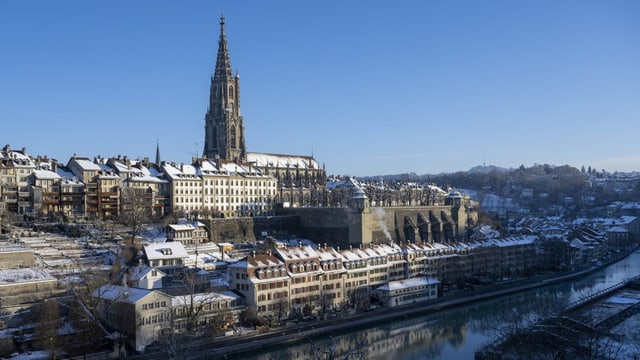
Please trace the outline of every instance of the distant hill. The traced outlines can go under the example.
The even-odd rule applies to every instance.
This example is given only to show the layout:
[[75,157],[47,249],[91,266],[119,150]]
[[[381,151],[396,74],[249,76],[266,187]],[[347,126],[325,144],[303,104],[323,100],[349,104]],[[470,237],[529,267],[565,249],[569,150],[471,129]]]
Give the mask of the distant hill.
[[469,175],[470,174],[476,174],[478,173],[483,174],[487,174],[493,171],[504,172],[508,172],[514,169],[510,168],[509,169],[500,167],[493,165],[479,165],[474,167],[468,170]]

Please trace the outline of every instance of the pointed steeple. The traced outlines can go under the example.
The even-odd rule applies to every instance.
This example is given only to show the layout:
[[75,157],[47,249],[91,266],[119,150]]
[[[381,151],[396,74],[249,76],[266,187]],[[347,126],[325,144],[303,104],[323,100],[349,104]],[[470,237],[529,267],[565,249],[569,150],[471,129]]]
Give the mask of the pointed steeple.
[[219,79],[226,79],[232,77],[232,71],[228,49],[225,30],[225,22],[224,15],[221,15],[220,22],[220,36],[218,46],[218,50],[214,78]]
[[161,161],[159,145],[159,141],[157,139],[157,146],[156,151],[155,162],[156,166],[160,167]]
[[226,161],[241,163],[246,162],[246,151],[243,119],[240,109],[240,78],[237,74],[233,76],[226,37],[224,16],[220,17],[220,36],[215,69],[211,79],[209,107],[205,116],[205,143],[203,155],[209,158],[219,158]]

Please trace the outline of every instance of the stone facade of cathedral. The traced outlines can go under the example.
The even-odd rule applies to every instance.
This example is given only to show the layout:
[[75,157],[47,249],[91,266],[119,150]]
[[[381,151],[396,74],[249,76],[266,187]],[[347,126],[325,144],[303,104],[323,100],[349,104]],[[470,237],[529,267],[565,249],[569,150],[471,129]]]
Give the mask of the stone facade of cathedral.
[[247,152],[244,133],[244,120],[241,114],[240,99],[240,78],[237,73],[233,75],[225,30],[225,19],[221,16],[220,27],[220,35],[215,69],[211,79],[209,104],[205,118],[205,144],[203,152],[203,158],[224,162],[232,162],[243,165],[248,165],[266,175],[278,179],[278,188],[277,201],[283,206],[312,206],[321,204],[320,194],[325,187],[327,178],[324,166],[320,166],[312,155],[294,155],[252,152]]

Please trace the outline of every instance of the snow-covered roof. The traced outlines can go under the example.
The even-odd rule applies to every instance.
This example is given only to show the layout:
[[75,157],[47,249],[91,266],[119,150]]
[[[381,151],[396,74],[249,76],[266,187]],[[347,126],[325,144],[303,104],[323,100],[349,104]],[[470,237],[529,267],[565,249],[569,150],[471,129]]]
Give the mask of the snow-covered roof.
[[92,293],[93,298],[94,297],[112,301],[125,302],[133,304],[137,302],[148,295],[154,292],[154,290],[143,289],[139,288],[133,288],[116,285],[104,285]]
[[152,243],[144,246],[144,250],[148,260],[155,260],[173,258],[187,258],[188,254],[185,249],[181,242],[171,241],[173,242],[156,243]]
[[100,171],[102,168],[97,164],[93,162],[88,159],[82,158],[75,158],[74,161],[84,170],[89,170]]
[[162,178],[157,175],[152,175],[150,171],[146,168],[143,169],[145,170],[135,173],[135,175],[128,178],[127,181],[133,182],[152,183],[168,183],[168,180]]
[[190,180],[199,181],[200,177],[197,174],[196,168],[191,165],[183,165],[185,164],[178,165],[164,163],[163,171],[169,179],[182,180]]
[[229,265],[229,268],[241,268],[243,269],[256,268],[275,267],[284,266],[284,263],[279,259],[272,255],[260,254],[253,256],[249,256],[244,259]]
[[345,179],[328,179],[326,185],[327,189],[332,189],[344,187],[351,188],[361,188],[361,184],[356,179],[352,177],[349,177]]
[[[118,160],[113,160],[109,162],[115,170],[119,173],[128,173],[139,174],[143,171],[135,166],[131,166]],[[131,164],[131,162],[128,163]]]
[[508,237],[500,239],[489,239],[483,242],[489,244],[494,244],[500,247],[506,247],[520,245],[527,245],[535,243],[538,239],[538,236],[534,235],[525,235],[519,236]]
[[47,170],[35,170],[33,173],[36,179],[47,179],[56,180],[61,178],[61,176],[55,172]]
[[242,165],[234,163],[222,163],[221,166],[222,170],[229,173],[247,173],[249,172],[247,168],[246,168]]
[[176,231],[188,231],[197,229],[197,227],[192,224],[173,224],[168,226],[170,227],[170,228]]
[[319,257],[321,261],[334,261],[338,260],[338,261],[342,262],[343,259],[340,253],[338,253],[336,249],[332,247],[326,247],[328,248],[321,247],[315,250]]
[[20,151],[8,150],[10,151],[0,151],[0,157],[1,159],[10,161],[12,166],[18,168],[35,168],[36,166],[32,158],[28,155],[24,154]]
[[580,250],[585,250],[590,248],[592,248],[578,239],[574,239],[569,243],[570,245],[570,246]]
[[74,185],[78,185],[79,186],[84,184],[72,173],[73,172],[67,170],[66,168],[59,167],[56,169],[56,173],[61,177],[63,183],[68,184]]
[[307,259],[312,258],[319,258],[319,254],[310,246],[301,246],[297,247],[280,248],[274,250],[284,261],[294,261]]
[[[355,251],[351,249],[347,250],[341,250],[340,253],[345,260],[348,261],[354,261],[363,260],[367,258],[366,253]],[[362,257],[365,256],[365,258]]]
[[192,294],[177,296],[172,297],[172,307],[181,306],[188,306],[194,303],[199,304],[203,304],[219,302],[228,301],[234,301],[240,299],[240,297],[234,293],[230,291],[224,291],[220,292],[212,292]]
[[206,226],[202,223],[198,221],[192,221],[182,218],[178,219],[178,223],[169,225],[169,227],[175,231],[190,231],[198,229]]
[[296,168],[301,169],[318,169],[320,168],[316,160],[311,156],[278,154],[248,152],[247,155],[247,161],[253,163],[258,167],[284,168],[288,167],[294,169]]
[[165,273],[161,271],[154,267],[151,267],[146,265],[142,265],[134,268],[131,275],[131,280],[138,280],[142,279],[153,270],[156,270],[159,274],[161,276],[167,275]]
[[606,230],[607,232],[612,233],[627,233],[630,231],[626,228],[621,226],[615,226]]
[[420,286],[425,286],[437,284],[441,282],[435,278],[425,277],[415,277],[417,278],[412,278],[400,280],[392,281],[378,287],[377,290],[386,291],[391,291],[395,290],[412,288]]

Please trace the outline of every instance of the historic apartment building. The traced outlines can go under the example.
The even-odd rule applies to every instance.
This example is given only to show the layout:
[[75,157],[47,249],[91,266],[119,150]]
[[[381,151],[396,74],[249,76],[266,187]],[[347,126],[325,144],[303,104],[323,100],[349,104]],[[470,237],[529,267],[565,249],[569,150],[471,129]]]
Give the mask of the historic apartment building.
[[131,160],[124,157],[91,159],[84,157],[73,156],[65,166],[53,160],[34,159],[25,152],[9,152],[0,171],[0,202],[5,204],[6,210],[20,214],[36,214],[62,216],[69,218],[100,218],[117,216],[131,204],[131,197],[140,197],[137,205],[146,207],[150,216],[158,218],[175,212],[207,214],[218,217],[248,217],[272,214],[279,197],[277,178],[263,174],[256,166],[195,158],[192,164],[161,163],[159,166],[146,160]]
[[29,208],[29,187],[28,178],[36,168],[35,161],[27,155],[25,147],[20,151],[11,150],[10,145],[5,145],[0,152],[0,186],[2,187],[0,194],[2,196],[1,201],[5,206],[7,211],[18,213],[25,213]]
[[501,239],[492,239],[467,243],[444,244],[438,243],[380,244],[344,249],[322,246],[315,248],[308,246],[277,248],[266,254],[254,254],[228,266],[229,289],[243,295],[247,306],[254,309],[262,316],[272,315],[280,319],[291,312],[299,314],[323,313],[347,304],[360,307],[367,306],[373,295],[388,306],[395,306],[420,300],[418,294],[428,288],[428,298],[437,297],[439,285],[447,286],[479,276],[496,279],[524,274],[529,271],[536,269],[540,243],[538,236],[521,236]]

